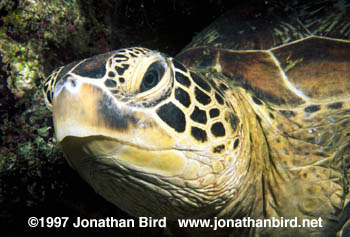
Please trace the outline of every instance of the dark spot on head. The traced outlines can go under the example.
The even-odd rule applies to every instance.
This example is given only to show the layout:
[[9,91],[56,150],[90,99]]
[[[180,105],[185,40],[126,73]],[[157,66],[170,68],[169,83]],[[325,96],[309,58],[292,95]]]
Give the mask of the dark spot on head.
[[[50,105],[52,105],[52,102],[53,98],[52,100],[53,95],[51,94],[53,94],[51,90],[50,92],[45,93],[47,99]],[[47,91],[46,88],[45,91]]]
[[134,53],[142,54],[146,54],[147,52],[147,51],[141,48],[133,48]]
[[233,145],[233,149],[236,149],[238,147],[239,143],[239,138],[236,138]]
[[185,86],[188,87],[192,84],[191,83],[188,77],[181,73],[177,72],[175,72],[175,77],[176,81]]
[[112,57],[115,59],[115,63],[116,62],[128,61],[130,59],[128,57],[123,54],[116,54]]
[[276,140],[276,143],[280,143],[280,139],[278,137]]
[[200,76],[195,73],[191,71],[190,74],[195,83],[204,90],[208,92],[212,91],[211,90],[211,88],[209,84],[203,80]]
[[120,83],[124,83],[125,81],[126,80],[122,77],[120,77],[119,80]]
[[307,172],[303,173],[303,177],[306,178],[307,178],[307,173],[305,173]]
[[186,123],[185,114],[176,106],[172,103],[170,102],[168,103],[163,105],[157,109],[157,113],[160,118],[177,132],[181,132],[185,131]]
[[220,153],[225,149],[225,145],[221,144],[223,145],[219,145],[213,148],[213,153]]
[[143,48],[139,48],[139,50],[140,50],[145,54],[149,53],[149,51]]
[[130,124],[136,124],[139,120],[131,114],[121,112],[117,105],[114,103],[111,97],[105,94],[100,99],[98,103],[98,111],[99,117],[103,119],[108,126],[114,129],[120,130],[124,130],[128,128]]
[[81,62],[81,60],[79,61],[75,61],[63,67],[63,69],[59,71],[59,73],[55,76],[57,77],[56,82],[56,86],[58,82],[58,81],[63,80],[61,79],[67,76],[66,74],[69,73],[70,69],[71,71],[73,67],[74,67]]
[[179,70],[184,71],[182,72],[187,72],[187,69],[181,64],[177,61],[175,60],[173,60],[174,67],[178,69]]
[[217,137],[221,137],[225,136],[226,132],[225,133],[225,129],[222,123],[221,122],[217,122],[213,124],[211,128],[211,131],[213,135]]
[[269,113],[270,118],[273,119],[275,118],[273,114],[271,113]]
[[338,109],[342,108],[342,105],[344,105],[340,102],[334,102],[336,103],[329,104],[327,107],[330,109]]
[[252,99],[254,103],[258,105],[262,105],[263,104],[261,100],[255,96],[252,96]]
[[211,108],[209,112],[210,118],[214,118],[219,116],[220,114],[220,110],[216,108],[213,108],[212,110]]
[[[217,92],[221,95],[222,95],[221,91],[218,87],[215,81],[213,80],[215,79],[210,78],[212,79],[207,80],[207,81],[216,91]],[[204,78],[209,78],[210,76],[206,74],[203,74]]]
[[218,103],[222,105],[224,104],[224,101],[222,97],[216,92],[215,93],[215,97]]
[[286,117],[294,117],[295,115],[294,111],[284,110],[280,110],[280,113]]
[[129,67],[129,65],[127,64],[122,64],[120,68],[120,66],[115,66],[115,69],[120,76],[122,76],[124,73]]
[[115,77],[115,73],[113,71],[109,71],[108,73],[108,77],[112,77],[111,78]]
[[114,59],[115,63],[121,63],[126,61],[128,60],[120,59],[116,59],[115,61]]
[[107,87],[116,87],[117,85],[116,81],[111,79],[107,79],[104,83]]
[[42,86],[44,86],[44,91],[48,91],[49,89],[49,84],[47,82],[54,80],[51,78],[53,78],[51,74],[48,78],[46,78],[44,83],[46,83]]
[[320,110],[320,106],[318,105],[310,105],[312,106],[305,107],[304,110],[306,113],[312,113],[316,112]]
[[129,52],[129,55],[133,57],[137,57],[138,56],[133,53]]
[[206,105],[210,103],[211,102],[211,98],[201,90],[197,87],[195,87],[195,97],[199,103],[204,104],[202,105]]
[[224,91],[226,91],[228,88],[225,84],[221,83],[220,84],[220,89]]
[[195,106],[194,110],[191,115],[190,118],[194,121],[199,123],[206,124],[207,122],[206,112],[205,111],[200,109],[196,106]]
[[232,131],[235,131],[237,128],[239,121],[238,117],[234,114],[231,112],[229,112],[225,114],[225,120],[231,125]]
[[144,52],[144,51],[138,48],[134,48],[133,51],[138,54],[143,54]]
[[179,87],[177,87],[175,91],[175,98],[182,104],[186,107],[190,107],[189,106],[191,103],[190,97],[188,93],[186,91]]
[[76,67],[73,71],[74,73],[79,75],[83,77],[87,77],[91,78],[98,79],[102,78],[106,73],[106,66],[107,60],[110,55],[110,53],[105,53],[107,54],[103,54],[95,56],[85,60],[85,61]]
[[259,122],[260,124],[262,121],[262,120],[260,116],[258,115],[256,115],[256,118]]
[[191,127],[191,135],[197,140],[201,142],[203,142],[207,141],[207,136],[206,131],[203,130],[197,127]]

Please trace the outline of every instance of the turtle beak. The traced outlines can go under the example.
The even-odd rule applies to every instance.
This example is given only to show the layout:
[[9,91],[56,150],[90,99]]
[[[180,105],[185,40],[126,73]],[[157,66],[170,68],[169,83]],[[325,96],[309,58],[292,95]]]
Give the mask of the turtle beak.
[[148,150],[159,150],[172,149],[174,146],[174,138],[168,132],[158,125],[151,113],[138,108],[134,108],[124,103],[117,101],[111,93],[98,85],[92,84],[74,76],[70,76],[62,83],[55,88],[53,99],[53,115],[56,138],[59,143],[67,136],[77,137],[102,136],[112,138],[124,144],[131,144],[138,147],[142,147]]
[[56,137],[59,143],[67,136],[77,137],[102,136],[111,137],[126,143],[130,142],[134,139],[132,135],[133,127],[139,123],[140,119],[129,107],[117,102],[113,96],[98,85],[92,84],[79,79],[73,76],[69,76],[64,82],[59,84],[55,89],[53,99],[53,114]]
[[[96,105],[98,96],[101,95],[101,91],[95,86],[80,82],[75,77],[70,77],[66,80],[58,84],[55,89],[53,99],[53,113],[55,132],[57,141],[60,142],[67,136],[83,137],[93,135],[89,128],[91,125],[99,123],[98,118],[93,114],[96,110]],[[83,96],[88,95],[90,96]]]

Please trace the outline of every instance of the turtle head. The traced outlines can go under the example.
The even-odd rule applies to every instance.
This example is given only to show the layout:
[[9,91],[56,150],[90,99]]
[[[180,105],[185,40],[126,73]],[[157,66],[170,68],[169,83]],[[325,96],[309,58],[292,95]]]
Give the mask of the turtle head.
[[78,137],[101,136],[115,140],[121,143],[137,147],[142,147],[148,150],[164,150],[173,146],[174,139],[161,126],[157,126],[157,122],[153,117],[151,107],[159,100],[170,94],[171,90],[170,70],[166,58],[155,52],[142,48],[134,48],[115,51],[72,63],[53,72],[46,82],[46,103],[53,112],[54,123],[56,138],[60,144],[66,137]]
[[240,144],[240,121],[230,102],[226,100],[215,81],[206,81],[202,73],[191,71],[171,57],[167,57],[158,52],[142,48],[130,48],[111,52],[70,64],[55,71],[45,83],[46,103],[53,113],[55,131],[57,140],[66,155],[68,161],[95,190],[107,199],[132,215],[145,216],[166,216],[173,219],[183,217],[204,217],[220,211],[234,195],[238,176],[228,174],[236,172],[235,163]]

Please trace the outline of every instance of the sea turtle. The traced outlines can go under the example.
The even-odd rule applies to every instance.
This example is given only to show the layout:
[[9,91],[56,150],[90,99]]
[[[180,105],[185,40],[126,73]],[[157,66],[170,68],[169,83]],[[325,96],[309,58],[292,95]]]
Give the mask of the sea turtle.
[[[261,4],[251,5],[230,11],[196,36],[190,44],[174,58],[158,52],[139,47],[121,49],[71,63],[54,71],[45,82],[44,90],[48,107],[52,108],[56,138],[68,161],[99,194],[131,215],[158,218],[166,217],[168,222],[180,219],[210,219],[213,225],[203,231],[214,229],[214,220],[225,219],[228,227],[213,231],[214,235],[233,233],[262,236],[331,235],[341,230],[350,215],[346,206],[349,201],[350,133],[350,1],[309,1],[305,4],[284,5],[267,1]],[[248,217],[254,220],[284,220],[284,228],[267,228],[257,222],[255,227],[245,228],[232,228],[232,221]],[[302,227],[306,220],[312,221],[312,225]],[[296,221],[298,228],[294,228],[292,220]]]

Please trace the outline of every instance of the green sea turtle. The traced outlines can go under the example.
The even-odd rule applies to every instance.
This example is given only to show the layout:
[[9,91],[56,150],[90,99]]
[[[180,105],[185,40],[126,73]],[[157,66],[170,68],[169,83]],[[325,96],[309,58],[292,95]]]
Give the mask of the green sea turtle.
[[[56,137],[70,164],[99,194],[133,216],[167,217],[168,222],[183,218],[238,220],[247,216],[255,220],[263,219],[296,220],[298,227],[269,228],[259,225],[249,228],[228,228],[212,231],[214,235],[234,233],[263,236],[332,235],[341,230],[349,215],[346,206],[349,201],[350,127],[350,1],[310,1],[305,5],[286,5],[267,3],[233,10],[220,18],[202,32],[174,59],[156,51],[139,47],[117,50],[75,62],[54,71],[45,83],[46,103],[52,109]],[[304,220],[313,220],[314,225],[302,227]],[[321,219],[320,225],[314,222]]]

